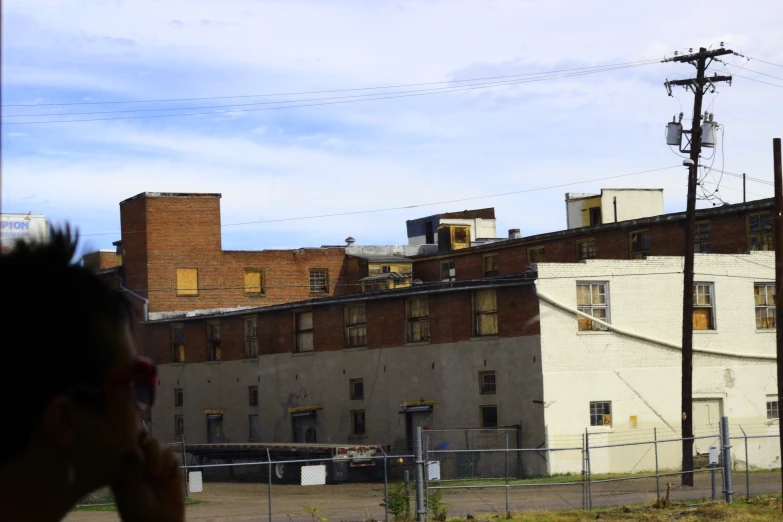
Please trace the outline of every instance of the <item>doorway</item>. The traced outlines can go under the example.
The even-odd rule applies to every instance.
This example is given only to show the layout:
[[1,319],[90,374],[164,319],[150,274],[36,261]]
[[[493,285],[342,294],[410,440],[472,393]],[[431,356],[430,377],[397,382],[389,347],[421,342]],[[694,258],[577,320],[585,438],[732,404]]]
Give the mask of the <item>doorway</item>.
[[225,437],[223,427],[223,414],[207,414],[207,443],[221,443],[225,442]]
[[[720,425],[722,413],[722,399],[694,399],[692,408],[693,414],[693,432],[695,437],[716,435],[720,433]],[[705,454],[709,452],[709,447],[715,445],[715,439],[711,438],[697,439],[694,440],[694,451],[699,454]]]

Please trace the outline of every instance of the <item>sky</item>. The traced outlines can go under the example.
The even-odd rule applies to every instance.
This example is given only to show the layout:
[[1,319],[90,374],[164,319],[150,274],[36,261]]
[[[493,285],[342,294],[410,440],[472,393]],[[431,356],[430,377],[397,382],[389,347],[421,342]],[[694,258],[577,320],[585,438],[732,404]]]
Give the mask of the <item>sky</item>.
[[[2,24],[2,212],[45,214],[55,225],[69,221],[81,230],[84,250],[107,249],[119,236],[119,202],[141,192],[220,192],[224,249],[291,248],[341,244],[351,235],[361,244],[406,244],[406,220],[449,211],[495,206],[498,236],[515,227],[525,235],[565,229],[565,192],[598,192],[602,188],[663,188],[667,213],[684,210],[687,178],[681,157],[664,144],[665,124],[682,110],[689,127],[693,95],[679,88],[669,97],[662,82],[693,76],[692,65],[658,61],[691,48],[725,46],[753,59],[730,55],[710,71],[742,75],[705,97],[705,105],[724,129],[715,149],[705,151],[703,162],[715,168],[706,175],[704,188],[730,203],[742,202],[742,180],[718,173],[718,169],[772,181],[772,138],[783,136],[783,68],[760,61],[783,65],[783,46],[779,34],[783,14],[777,1],[727,2],[503,0],[332,1],[148,0],[5,0]],[[644,61],[650,64],[521,84],[522,75]],[[771,185],[748,181],[748,201],[774,195]],[[293,218],[401,207],[390,211],[308,219]],[[125,117],[135,119],[25,124],[11,123]],[[143,103],[104,102],[233,97],[239,98]],[[477,83],[504,84],[442,93],[444,87],[471,86]],[[438,87],[437,94],[399,96]],[[366,93],[387,99],[358,101]],[[372,89],[424,83],[428,86]],[[363,89],[319,94],[295,93]],[[180,112],[211,113],[175,117]]]

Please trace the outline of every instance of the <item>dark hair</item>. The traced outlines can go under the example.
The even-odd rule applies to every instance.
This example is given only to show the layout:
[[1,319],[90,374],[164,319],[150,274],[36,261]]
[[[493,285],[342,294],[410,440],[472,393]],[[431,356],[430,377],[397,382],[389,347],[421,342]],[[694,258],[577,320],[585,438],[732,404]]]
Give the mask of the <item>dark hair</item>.
[[73,261],[79,237],[67,226],[63,229],[51,229],[48,242],[17,243],[11,252],[0,255],[0,330],[3,336],[2,362],[4,374],[0,380],[0,395],[5,403],[6,428],[0,431],[0,465],[24,452],[41,412],[54,396],[85,386],[101,385],[116,356],[110,341],[130,319],[130,306],[124,295],[108,286],[95,275]]

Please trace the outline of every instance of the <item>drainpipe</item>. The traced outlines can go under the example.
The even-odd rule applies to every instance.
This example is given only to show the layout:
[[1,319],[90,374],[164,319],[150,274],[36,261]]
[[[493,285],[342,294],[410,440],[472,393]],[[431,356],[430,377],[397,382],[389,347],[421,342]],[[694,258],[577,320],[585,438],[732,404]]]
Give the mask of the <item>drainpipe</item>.
[[143,319],[145,322],[148,321],[148,314],[149,300],[137,293],[125,287],[121,278],[119,274],[115,274],[121,291],[125,292],[135,297],[143,302]]
[[614,221],[616,224],[617,220],[617,200],[615,195],[613,198],[614,216]]

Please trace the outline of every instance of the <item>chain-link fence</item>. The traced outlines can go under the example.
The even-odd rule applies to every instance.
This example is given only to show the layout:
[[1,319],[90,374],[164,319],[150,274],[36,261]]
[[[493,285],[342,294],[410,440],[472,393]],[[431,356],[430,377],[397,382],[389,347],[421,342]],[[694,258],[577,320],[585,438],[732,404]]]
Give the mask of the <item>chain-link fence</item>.
[[[726,427],[716,425],[714,434],[704,427],[694,439],[694,469],[682,471],[682,438],[668,429],[663,437],[656,429],[636,433],[593,430],[543,448],[518,448],[516,430],[445,430],[435,433],[422,432],[419,459],[410,454],[379,453],[358,458],[273,453],[232,456],[206,460],[188,452],[188,447],[180,442],[167,445],[179,456],[185,487],[184,495],[207,515],[228,519],[253,517],[279,521],[310,520],[318,516],[333,520],[388,521],[429,515],[448,508],[450,516],[497,514],[535,509],[589,509],[620,505],[647,504],[668,500],[695,503],[729,500],[733,491],[739,496],[779,491],[781,459],[777,426],[731,427],[730,437],[726,419]],[[106,504],[113,501],[109,490],[100,490],[81,503]],[[692,479],[691,485],[683,485],[682,475]],[[421,483],[416,482],[417,471],[422,475]]]

